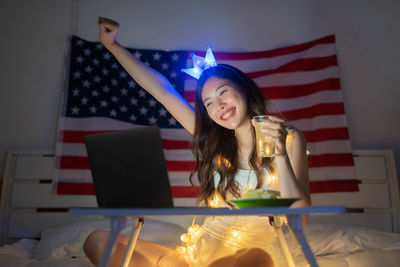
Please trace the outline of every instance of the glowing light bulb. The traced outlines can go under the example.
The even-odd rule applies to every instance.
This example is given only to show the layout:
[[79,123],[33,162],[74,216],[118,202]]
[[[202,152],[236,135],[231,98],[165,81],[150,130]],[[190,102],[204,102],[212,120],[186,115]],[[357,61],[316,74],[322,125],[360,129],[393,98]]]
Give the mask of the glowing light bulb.
[[185,243],[189,242],[191,238],[190,237],[187,233],[183,233],[180,237],[181,241]]
[[175,252],[179,254],[181,254],[181,255],[186,253],[186,247],[182,246],[180,246],[176,248]]
[[200,226],[195,224],[191,225],[188,229],[188,233],[191,235],[192,235],[196,233],[200,230]]
[[232,238],[236,239],[240,239],[240,231],[236,230],[237,229],[233,229],[232,228],[231,233]]
[[194,251],[194,250],[193,246],[188,246],[187,248],[190,253],[193,253]]

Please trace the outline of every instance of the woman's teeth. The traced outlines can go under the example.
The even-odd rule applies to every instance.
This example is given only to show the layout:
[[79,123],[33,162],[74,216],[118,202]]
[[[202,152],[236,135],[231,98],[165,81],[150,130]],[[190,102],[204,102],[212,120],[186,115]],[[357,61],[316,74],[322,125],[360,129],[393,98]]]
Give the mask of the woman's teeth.
[[222,119],[225,120],[229,117],[231,116],[234,111],[234,109],[232,109],[230,110],[222,116]]

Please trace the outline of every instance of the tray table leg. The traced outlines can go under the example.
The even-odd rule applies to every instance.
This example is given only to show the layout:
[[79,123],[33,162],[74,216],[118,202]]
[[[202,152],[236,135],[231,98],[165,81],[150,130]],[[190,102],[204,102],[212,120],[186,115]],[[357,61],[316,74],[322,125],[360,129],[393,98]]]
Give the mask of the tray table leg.
[[278,236],[278,238],[279,242],[284,254],[286,260],[289,267],[295,267],[294,259],[293,258],[288,247],[288,245],[285,238],[283,233],[282,228],[283,223],[281,218],[279,217],[281,216],[274,216],[272,221],[271,223],[273,226]]
[[106,267],[109,261],[111,255],[113,251],[114,246],[120,232],[125,226],[127,221],[126,217],[111,217],[111,221],[112,229],[111,234],[108,239],[105,250],[104,251],[100,262],[99,267]]
[[124,267],[128,267],[129,263],[135,247],[136,242],[140,232],[142,225],[143,227],[144,221],[144,217],[139,217],[136,226],[132,221],[132,230],[129,241],[127,247],[125,251],[124,257],[121,266]]
[[304,254],[310,265],[310,267],[318,267],[318,265],[310,247],[307,241],[303,231],[302,222],[302,215],[294,214],[296,215],[287,215],[288,224],[289,224],[301,246]]

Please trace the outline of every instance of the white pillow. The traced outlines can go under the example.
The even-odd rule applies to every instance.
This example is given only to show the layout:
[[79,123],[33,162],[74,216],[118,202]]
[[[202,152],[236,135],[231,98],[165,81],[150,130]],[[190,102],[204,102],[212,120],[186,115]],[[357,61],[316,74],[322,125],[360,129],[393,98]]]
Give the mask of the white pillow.
[[[110,219],[99,221],[80,222],[49,229],[44,229],[41,234],[41,239],[34,251],[32,258],[42,260],[52,258],[68,258],[85,256],[82,248],[85,240],[90,233],[96,230],[110,230]],[[185,229],[177,225],[149,219],[145,219],[145,223],[140,232],[139,238],[160,244],[174,249],[178,243],[180,234],[184,232]],[[131,226],[129,225],[121,232],[125,234],[129,234],[131,230]]]
[[[325,224],[319,224],[309,223],[304,228],[304,232],[307,240],[313,252],[316,256],[334,254],[346,252],[349,253],[364,250],[374,250],[386,248],[395,249],[400,248],[400,234],[384,232],[363,227],[335,224],[323,223]],[[303,254],[298,246],[294,253],[297,257],[299,253]]]

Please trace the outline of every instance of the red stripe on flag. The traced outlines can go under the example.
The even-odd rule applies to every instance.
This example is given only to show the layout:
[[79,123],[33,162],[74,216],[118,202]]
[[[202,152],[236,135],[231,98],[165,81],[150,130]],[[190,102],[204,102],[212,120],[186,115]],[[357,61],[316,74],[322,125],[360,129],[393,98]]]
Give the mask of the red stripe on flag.
[[87,135],[101,133],[108,132],[112,132],[110,131],[78,131],[68,130],[64,130],[62,134],[62,141],[65,143],[84,143],[84,136]]
[[199,194],[201,189],[200,187],[186,186],[171,186],[171,188],[172,196],[175,198],[196,198],[198,194]]
[[310,107],[293,110],[282,112],[279,114],[283,114],[285,118],[289,121],[297,120],[302,119],[307,119],[319,116],[328,115],[334,115],[345,114],[344,111],[344,106],[342,102],[337,102],[339,103],[329,103],[317,104]]
[[341,128],[327,128],[319,129],[311,131],[302,131],[306,139],[307,143],[314,142],[319,142],[331,140],[348,140],[349,136],[347,127],[343,127]]
[[189,141],[170,140],[167,139],[162,139],[162,145],[164,149],[171,149],[175,150],[180,149],[191,149],[191,145]]
[[89,162],[87,157],[79,156],[61,156],[60,159],[60,164],[59,168],[62,169],[83,169],[85,170],[90,169]]
[[57,184],[57,194],[65,194],[70,195],[68,194],[83,195],[94,195],[95,193],[94,185],[91,183],[74,183],[64,182],[60,182],[58,183]]
[[[341,89],[340,82],[338,78],[327,78],[329,79],[322,80],[314,83],[298,85],[282,86],[260,87],[260,89],[264,95],[266,99],[279,99],[294,98],[303,96],[307,96],[321,91],[336,91]],[[186,93],[185,96],[186,99]]]
[[[90,169],[90,167],[89,162],[87,157],[79,156],[61,156],[60,159],[60,169],[80,169],[85,170]],[[195,162],[193,161],[172,161],[166,160],[166,164],[168,172],[189,172],[193,170]]]
[[251,78],[256,78],[268,75],[280,73],[296,72],[307,71],[318,70],[326,68],[332,66],[337,66],[337,59],[335,54],[331,56],[315,58],[311,58],[297,59],[275,69],[266,70],[254,72],[246,73]]
[[[354,179],[350,180],[338,180],[318,181],[314,181],[310,182],[309,186],[311,195],[312,194],[317,193],[348,192],[357,192],[359,191],[358,184],[358,180]],[[318,203],[313,203],[314,205],[318,205]]]
[[323,167],[344,166],[354,166],[353,155],[350,153],[339,153],[335,154],[331,153],[333,154],[312,155],[308,156],[308,167],[311,168]]
[[[271,50],[266,51],[250,52],[213,52],[214,55],[217,61],[228,60],[250,60],[254,59],[267,58],[284,55],[301,52],[306,50],[314,46],[324,44],[335,44],[335,35],[330,35],[316,40],[296,45],[286,47],[278,48]],[[199,56],[205,57],[205,51],[188,51],[188,59],[191,59],[191,54],[192,52]]]
[[169,171],[186,172],[190,172],[194,169],[195,163],[194,161],[168,161],[167,159],[166,163],[168,172]]

